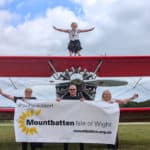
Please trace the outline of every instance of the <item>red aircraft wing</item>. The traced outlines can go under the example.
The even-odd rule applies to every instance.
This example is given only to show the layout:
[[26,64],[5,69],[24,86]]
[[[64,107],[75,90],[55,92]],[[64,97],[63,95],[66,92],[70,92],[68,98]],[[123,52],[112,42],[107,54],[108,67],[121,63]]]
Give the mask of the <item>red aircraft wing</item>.
[[73,57],[63,56],[65,57],[49,56],[1,56],[0,59],[0,76],[3,77],[48,77],[52,75],[53,73],[50,66],[49,67],[49,62],[51,62],[55,68],[57,72],[63,72],[64,70],[73,66],[76,67],[81,66],[81,68],[85,68],[90,72],[94,72],[99,64],[100,63],[101,63],[100,67],[97,71],[97,75],[103,77],[116,77],[137,76],[150,76],[150,56],[97,56]]
[[49,62],[51,62],[55,68],[57,72],[61,72],[65,71],[66,68],[70,68],[72,66],[76,67],[80,66],[84,68],[86,68],[90,71],[94,71],[98,63],[99,58],[97,57],[74,57],[56,57],[52,56],[48,57],[28,56],[22,57],[24,56],[15,56],[17,57],[9,56],[2,57],[1,55],[0,60],[0,76],[3,77],[9,77],[7,76],[14,77],[47,77],[51,76],[53,72],[52,71],[50,65],[49,67]]
[[99,76],[108,77],[118,77],[135,76],[150,76],[150,68],[149,70],[150,64],[150,56],[125,56],[127,57],[121,56],[116,57],[111,56],[113,57],[104,57],[101,59],[103,62],[103,63],[98,73]]
[[[0,56],[0,77],[48,77],[52,75],[53,73],[52,69],[49,65],[49,61],[54,66],[57,72],[63,72],[64,70],[73,66],[76,67],[81,66],[81,68],[85,68],[90,72],[95,72],[96,68],[97,70],[97,75],[103,77],[117,77],[138,76],[150,76],[150,56],[102,56],[70,57],[45,56]],[[137,109],[131,108],[127,109],[122,107],[121,112],[122,113],[145,112],[149,113],[150,112],[150,108],[141,108]],[[11,108],[12,109],[0,109],[0,113],[5,112],[11,112],[15,111]]]

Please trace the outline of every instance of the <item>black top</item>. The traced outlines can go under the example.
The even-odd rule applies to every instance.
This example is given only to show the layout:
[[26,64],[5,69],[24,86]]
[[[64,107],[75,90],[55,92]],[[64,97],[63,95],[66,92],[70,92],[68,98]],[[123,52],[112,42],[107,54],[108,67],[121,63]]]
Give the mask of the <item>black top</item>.
[[81,98],[78,96],[74,96],[66,95],[62,98],[68,100],[79,100]]
[[19,98],[21,100],[26,99],[33,100],[31,99],[36,99],[36,97],[24,98],[26,97],[20,97],[14,96],[14,102],[16,102]]

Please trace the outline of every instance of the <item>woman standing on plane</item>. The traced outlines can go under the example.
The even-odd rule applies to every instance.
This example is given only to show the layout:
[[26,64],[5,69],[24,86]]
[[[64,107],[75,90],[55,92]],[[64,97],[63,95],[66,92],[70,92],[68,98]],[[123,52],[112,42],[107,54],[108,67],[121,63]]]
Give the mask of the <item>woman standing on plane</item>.
[[76,22],[72,22],[71,25],[71,29],[61,29],[54,26],[52,27],[56,30],[62,32],[68,33],[69,35],[69,41],[70,39],[68,46],[68,48],[70,56],[72,56],[74,53],[75,57],[77,53],[79,57],[80,56],[81,56],[80,52],[82,48],[79,38],[79,34],[84,32],[88,32],[94,30],[94,27],[89,29],[78,29],[78,24]]

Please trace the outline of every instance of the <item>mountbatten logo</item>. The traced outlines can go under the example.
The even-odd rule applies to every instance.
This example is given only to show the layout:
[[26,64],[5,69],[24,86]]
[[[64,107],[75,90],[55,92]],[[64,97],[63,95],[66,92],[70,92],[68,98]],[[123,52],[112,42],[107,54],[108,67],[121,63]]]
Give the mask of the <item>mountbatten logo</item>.
[[34,117],[34,114],[36,116],[40,115],[41,111],[41,109],[37,109],[39,110],[28,110],[22,113],[20,117],[19,118],[19,122],[18,120],[19,124],[19,127],[23,133],[28,134],[26,135],[31,135],[39,133],[38,132],[37,128],[35,126],[29,127],[26,125],[26,121],[29,117],[30,118]]
[[38,133],[38,131],[37,127],[40,126],[75,126],[75,122],[74,121],[58,120],[35,120],[38,118],[34,116],[39,116],[41,112],[41,109],[36,109],[38,110],[28,110],[22,113],[20,117],[19,118],[19,122],[18,120],[19,126],[19,127],[23,133],[25,133],[27,135],[33,135]]

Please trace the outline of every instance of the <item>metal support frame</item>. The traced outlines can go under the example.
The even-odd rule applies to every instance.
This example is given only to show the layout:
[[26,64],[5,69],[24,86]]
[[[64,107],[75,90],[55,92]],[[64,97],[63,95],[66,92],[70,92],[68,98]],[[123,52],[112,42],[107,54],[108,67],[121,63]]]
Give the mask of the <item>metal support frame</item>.
[[57,76],[56,78],[53,74],[53,76],[56,80],[58,77],[57,71],[56,70],[54,66],[51,61],[50,59],[48,62],[48,63],[50,67],[53,72],[53,73],[57,75]]
[[134,88],[136,88],[138,84],[139,84],[142,79],[142,77],[140,77],[133,87]]
[[14,89],[18,89],[17,88],[15,84],[11,78],[9,76],[9,80],[14,88]]
[[96,68],[94,72],[95,75],[99,70],[103,62],[104,61],[100,60],[99,63]]

